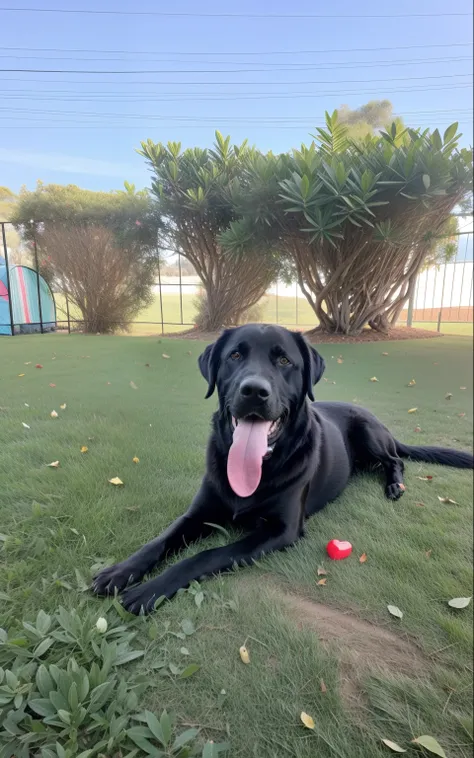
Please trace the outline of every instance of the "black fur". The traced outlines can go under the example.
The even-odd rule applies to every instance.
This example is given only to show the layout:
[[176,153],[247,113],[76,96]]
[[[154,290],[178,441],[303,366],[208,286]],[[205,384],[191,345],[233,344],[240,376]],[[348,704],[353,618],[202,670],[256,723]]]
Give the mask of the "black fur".
[[[303,536],[305,519],[317,512],[342,492],[355,469],[380,465],[384,471],[386,497],[397,500],[403,493],[403,458],[464,468],[473,468],[472,454],[449,449],[407,446],[395,440],[386,427],[368,411],[358,406],[342,403],[312,403],[314,386],[324,372],[324,360],[300,335],[277,326],[247,325],[223,333],[213,345],[208,346],[199,359],[199,367],[208,384],[207,398],[218,388],[219,410],[214,414],[207,454],[207,465],[202,484],[189,509],[160,535],[124,561],[100,572],[93,582],[93,590],[99,594],[121,592],[123,605],[132,613],[149,612],[160,597],[170,597],[194,580],[252,562],[265,553],[286,548]],[[227,478],[227,460],[233,433],[232,418],[243,419],[250,415],[272,420],[281,419],[281,427],[270,457],[263,462],[261,482],[253,495],[242,499],[232,491]],[[224,525],[230,521],[248,530],[247,536],[235,543],[201,552],[172,565],[160,575],[144,583],[138,583],[169,555],[211,532],[214,524]],[[243,392],[243,386],[250,386],[253,392]]]

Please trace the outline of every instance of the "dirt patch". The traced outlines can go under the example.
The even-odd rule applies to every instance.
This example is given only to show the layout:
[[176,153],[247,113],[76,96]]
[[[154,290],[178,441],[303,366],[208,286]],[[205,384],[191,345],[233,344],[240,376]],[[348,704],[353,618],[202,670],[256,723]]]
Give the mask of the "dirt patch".
[[370,671],[384,671],[393,674],[404,674],[412,677],[418,673],[425,676],[429,666],[421,650],[411,641],[395,634],[386,628],[374,625],[353,615],[295,595],[284,593],[281,597],[291,612],[291,616],[298,627],[314,629],[323,645],[338,657],[341,695],[347,707],[354,709],[362,705],[364,700],[362,680]]
[[[383,334],[370,329],[364,329],[358,336],[350,336],[322,333],[310,333],[303,329],[298,329],[304,333],[312,344],[346,344],[357,343],[422,339],[432,338],[444,336],[440,333],[428,330],[406,327],[393,328],[388,334]],[[220,332],[204,332],[197,329],[192,329],[181,332],[164,334],[168,338],[188,339],[212,342],[219,336]]]

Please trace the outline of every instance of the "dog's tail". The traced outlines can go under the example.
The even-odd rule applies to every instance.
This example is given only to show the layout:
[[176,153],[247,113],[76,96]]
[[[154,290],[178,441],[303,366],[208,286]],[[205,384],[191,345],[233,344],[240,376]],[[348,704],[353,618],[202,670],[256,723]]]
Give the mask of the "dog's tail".
[[474,458],[471,453],[448,448],[412,446],[406,445],[396,440],[396,444],[397,454],[403,458],[408,458],[415,461],[440,464],[457,468],[468,469],[474,468]]

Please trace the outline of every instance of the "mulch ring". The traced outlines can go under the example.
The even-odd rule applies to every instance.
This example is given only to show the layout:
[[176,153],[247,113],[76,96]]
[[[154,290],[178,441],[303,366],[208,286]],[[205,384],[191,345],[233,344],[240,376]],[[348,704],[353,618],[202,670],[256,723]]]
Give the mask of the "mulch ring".
[[[435,338],[443,335],[437,332],[428,330],[409,327],[399,327],[391,330],[388,334],[383,334],[375,331],[369,328],[365,329],[357,336],[349,336],[337,334],[319,333],[312,333],[302,329],[298,330],[304,332],[311,343],[316,344],[342,343],[346,344],[357,343],[406,340]],[[220,332],[206,332],[195,329],[191,329],[178,333],[169,333],[162,336],[169,338],[191,339],[212,342],[219,336]]]

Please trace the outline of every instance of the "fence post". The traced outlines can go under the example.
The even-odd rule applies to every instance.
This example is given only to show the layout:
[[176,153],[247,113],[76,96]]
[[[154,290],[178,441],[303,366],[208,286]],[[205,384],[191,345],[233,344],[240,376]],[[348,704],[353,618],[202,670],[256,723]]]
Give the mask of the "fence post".
[[10,278],[9,264],[5,228],[5,222],[1,222],[2,230],[2,237],[6,267],[8,298],[10,318],[11,332],[11,336],[14,336],[14,320],[13,316],[12,293]]
[[413,322],[414,300],[414,292],[412,292],[409,298],[408,307],[407,321],[407,325],[408,327],[412,327]]
[[443,276],[442,285],[441,300],[439,313],[438,315],[437,330],[439,333],[441,329],[442,315],[443,305],[446,279],[447,267],[447,262],[445,262]]
[[42,334],[44,333],[43,320],[41,299],[40,276],[39,269],[37,249],[36,235],[36,231],[34,231],[33,241],[34,255],[36,271],[37,287],[38,306],[39,310],[40,324],[40,329]]
[[163,308],[162,291],[161,270],[159,256],[158,258],[157,264],[158,272],[159,291],[160,303],[161,325],[161,330],[162,336],[164,333],[164,321]]

